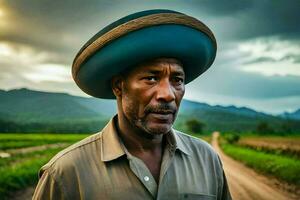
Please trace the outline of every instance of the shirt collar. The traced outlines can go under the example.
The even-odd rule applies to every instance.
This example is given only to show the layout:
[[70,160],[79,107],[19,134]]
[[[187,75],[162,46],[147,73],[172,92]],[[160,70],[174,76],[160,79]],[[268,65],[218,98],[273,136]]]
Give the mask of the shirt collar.
[[186,154],[186,155],[190,155],[191,153],[191,152],[187,145],[180,136],[178,132],[177,130],[176,132],[176,130],[172,128],[170,134],[167,135],[167,140],[171,147],[172,145],[173,147],[173,148],[177,149]]
[[114,121],[114,118],[117,118],[117,115],[110,120],[108,124],[104,127],[102,131],[101,144],[101,160],[105,162],[106,161],[110,161],[118,158],[125,154],[125,151],[124,151],[120,142],[119,136],[118,136]]
[[[105,162],[113,160],[118,158],[126,154],[126,148],[122,143],[121,139],[119,138],[115,124],[114,119],[117,120],[117,115],[115,115],[102,130],[101,143],[101,160]],[[190,155],[190,151],[182,139],[178,134],[177,131],[172,128],[169,134],[166,135],[167,143],[168,143],[167,148],[170,148],[171,151],[175,151],[177,149],[184,153],[188,155]]]

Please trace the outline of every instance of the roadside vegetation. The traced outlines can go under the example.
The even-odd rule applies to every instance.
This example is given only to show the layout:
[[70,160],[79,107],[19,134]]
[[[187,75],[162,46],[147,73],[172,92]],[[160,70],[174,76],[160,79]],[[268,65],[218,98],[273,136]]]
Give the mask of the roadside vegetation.
[[32,134],[28,134],[12,133],[8,134],[4,133],[0,133],[0,150],[4,150],[20,148],[28,147],[37,146],[48,144],[65,143],[72,143],[84,138],[88,136],[88,134],[35,134],[37,133]]
[[33,153],[27,156],[23,156],[20,160],[11,160],[5,165],[0,165],[0,196],[4,198],[4,199],[10,196],[14,191],[26,188],[26,187],[37,184],[38,178],[38,171],[42,165],[46,163],[53,156],[63,148],[55,148],[57,149],[46,150]]
[[248,166],[256,170],[265,174],[274,176],[289,183],[294,184],[300,186],[300,160],[299,156],[300,148],[300,135],[292,135],[280,136],[264,135],[266,136],[250,134],[246,135],[228,134],[224,134],[220,139],[220,145],[224,153],[237,160],[242,162]]
[[292,157],[290,158],[300,159],[300,135],[277,136],[269,136],[271,135],[263,136],[251,135],[248,135],[241,137],[237,143],[240,146],[245,147],[259,151],[262,151],[278,155],[282,155]]
[[211,133],[206,131],[204,131],[206,124],[199,120],[200,119],[193,118],[189,118],[191,119],[186,120],[184,124],[179,127],[175,127],[182,131],[188,133],[188,134],[201,139],[209,143],[211,143],[212,137]]
[[[48,162],[55,154],[64,148],[73,143],[88,136],[87,134],[0,134],[0,195],[1,199],[8,199],[13,193],[15,191],[24,189],[30,186],[34,186],[38,180],[38,172],[41,166]],[[36,147],[48,144],[61,144],[58,146],[50,146],[46,148],[34,148],[29,151],[23,151],[29,148],[25,147]]]

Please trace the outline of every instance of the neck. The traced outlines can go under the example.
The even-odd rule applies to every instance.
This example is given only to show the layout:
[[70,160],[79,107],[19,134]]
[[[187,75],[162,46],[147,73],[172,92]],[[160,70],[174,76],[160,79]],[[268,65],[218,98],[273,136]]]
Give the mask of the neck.
[[163,146],[163,136],[162,134],[152,135],[144,131],[132,126],[131,123],[127,120],[125,116],[121,116],[119,112],[117,120],[115,122],[119,135],[121,138],[128,151],[133,154],[138,154],[147,152],[151,153],[156,153],[161,151]]

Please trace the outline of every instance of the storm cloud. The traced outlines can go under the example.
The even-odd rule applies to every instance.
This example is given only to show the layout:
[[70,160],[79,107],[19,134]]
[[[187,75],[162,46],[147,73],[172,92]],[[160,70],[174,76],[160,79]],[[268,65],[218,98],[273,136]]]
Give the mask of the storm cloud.
[[[206,0],[143,1],[133,0],[120,0],[106,1],[92,0],[85,2],[77,0],[53,1],[49,0],[35,1],[26,1],[9,0],[0,2],[0,89],[11,89],[23,87],[49,91],[60,91],[85,96],[73,82],[70,71],[74,56],[85,42],[103,27],[124,16],[138,11],[157,8],[164,9],[171,9],[182,12],[199,19],[209,26],[215,34],[218,44],[218,51],[216,60],[212,67],[204,74],[187,86],[186,98],[208,103],[227,105],[231,104],[249,107],[271,113],[290,111],[300,108],[300,54],[300,28],[298,21],[300,17],[300,1],[296,0],[280,1],[265,0],[259,1],[220,0],[216,1]],[[267,104],[272,106],[262,106]]]

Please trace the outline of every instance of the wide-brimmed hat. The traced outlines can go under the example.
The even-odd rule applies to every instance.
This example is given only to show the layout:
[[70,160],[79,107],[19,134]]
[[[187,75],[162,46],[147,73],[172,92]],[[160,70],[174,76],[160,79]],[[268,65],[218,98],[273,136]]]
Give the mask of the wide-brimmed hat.
[[89,40],[79,51],[74,60],[72,68],[72,76],[78,86],[86,93],[92,96],[100,98],[111,99],[115,98],[111,88],[111,78],[115,75],[132,68],[143,62],[158,58],[174,58],[179,60],[183,65],[185,73],[185,82],[186,84],[193,80],[209,68],[215,59],[217,46],[215,38],[212,32],[207,26],[197,19],[182,13],[170,10],[155,9],[135,13],[122,18],[105,27]]

